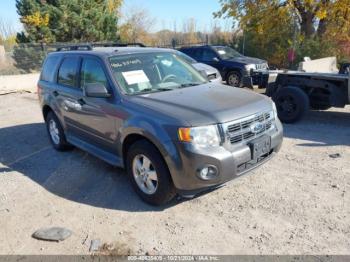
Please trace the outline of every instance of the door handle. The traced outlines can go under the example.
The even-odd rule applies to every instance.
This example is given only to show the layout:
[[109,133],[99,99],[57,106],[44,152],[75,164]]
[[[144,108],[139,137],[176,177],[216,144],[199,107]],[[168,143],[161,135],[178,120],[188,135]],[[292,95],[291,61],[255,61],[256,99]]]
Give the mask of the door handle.
[[77,102],[80,103],[78,104],[82,106],[86,104],[86,103],[83,98],[78,99]]
[[56,91],[53,91],[53,94],[56,98],[59,94],[58,91],[54,90]]

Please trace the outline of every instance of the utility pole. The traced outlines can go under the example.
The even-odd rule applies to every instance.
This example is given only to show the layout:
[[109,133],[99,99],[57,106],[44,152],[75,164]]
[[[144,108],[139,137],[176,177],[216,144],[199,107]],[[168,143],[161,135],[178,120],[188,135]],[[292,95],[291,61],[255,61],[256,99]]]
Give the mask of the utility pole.
[[243,31],[243,43],[242,50],[242,54],[245,55],[245,42],[246,38],[244,30]]

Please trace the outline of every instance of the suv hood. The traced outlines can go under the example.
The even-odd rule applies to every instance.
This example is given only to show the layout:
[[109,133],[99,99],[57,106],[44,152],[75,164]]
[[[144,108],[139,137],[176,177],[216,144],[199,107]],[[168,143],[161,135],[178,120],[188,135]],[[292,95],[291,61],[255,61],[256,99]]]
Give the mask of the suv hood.
[[183,121],[187,122],[189,126],[197,126],[223,123],[234,120],[263,111],[272,110],[272,101],[267,97],[247,90],[225,86],[220,84],[207,83],[202,85],[180,89],[155,93],[133,96],[130,97],[130,102],[141,104],[155,111]]
[[260,59],[251,57],[243,56],[239,56],[231,59],[225,60],[227,61],[238,62],[244,64],[260,64],[267,63],[267,61]]

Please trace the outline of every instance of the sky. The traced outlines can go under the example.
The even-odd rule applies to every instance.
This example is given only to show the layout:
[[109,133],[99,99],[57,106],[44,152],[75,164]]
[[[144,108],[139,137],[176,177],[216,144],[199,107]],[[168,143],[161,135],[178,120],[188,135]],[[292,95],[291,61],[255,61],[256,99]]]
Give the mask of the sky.
[[11,24],[16,31],[20,30],[22,28],[16,10],[15,4],[15,0],[0,0],[0,21]]
[[[156,31],[160,30],[164,27],[168,29],[172,29],[175,20],[178,28],[181,29],[181,25],[184,20],[191,18],[195,18],[199,30],[204,31],[209,28],[213,22],[213,13],[220,10],[219,0],[124,0],[124,5],[122,10],[127,10],[134,7],[147,9],[150,15],[156,19],[156,23],[151,31]],[[230,20],[218,19],[215,21],[220,24],[223,28],[232,26]]]
[[[208,30],[213,22],[213,17],[212,13],[219,10],[220,8],[219,0],[124,0],[122,11],[126,11],[132,8],[142,8],[147,10],[151,16],[155,18],[155,24],[151,30],[154,32],[164,28],[169,29],[173,29],[174,20],[176,22],[177,26],[180,30],[183,21],[190,18],[194,18],[196,20],[198,29],[202,31]],[[0,0],[0,20],[11,23],[15,30],[20,30],[21,27],[15,5],[15,0]],[[224,28],[228,29],[231,25],[230,20],[218,19],[215,21]]]

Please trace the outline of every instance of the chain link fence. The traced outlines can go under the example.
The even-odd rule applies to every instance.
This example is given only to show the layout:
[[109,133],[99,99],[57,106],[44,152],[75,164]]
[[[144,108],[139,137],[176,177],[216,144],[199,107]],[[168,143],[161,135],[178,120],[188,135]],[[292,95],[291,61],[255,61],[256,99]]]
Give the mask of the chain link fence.
[[[65,47],[66,46],[77,45],[78,43],[57,43],[53,44],[33,43],[28,44],[18,44],[11,47],[5,47],[0,45],[0,76],[9,75],[13,75],[35,73],[40,72],[43,61],[48,53],[55,51],[59,48]],[[179,43],[173,40],[167,45],[157,46],[155,47],[168,48],[179,48],[182,46],[203,45],[209,42],[187,43]],[[79,43],[80,45],[103,46],[121,46],[125,45],[132,46],[133,44],[114,43],[102,42],[96,43]],[[143,45],[139,43],[133,45],[141,46]]]

